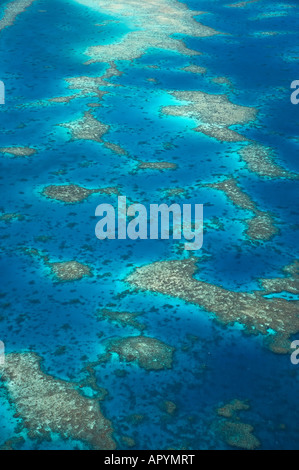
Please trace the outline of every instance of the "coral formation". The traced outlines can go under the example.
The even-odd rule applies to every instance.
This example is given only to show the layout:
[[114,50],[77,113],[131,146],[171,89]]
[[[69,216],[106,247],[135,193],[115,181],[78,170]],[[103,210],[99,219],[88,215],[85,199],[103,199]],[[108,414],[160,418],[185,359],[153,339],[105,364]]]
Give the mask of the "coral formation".
[[43,189],[42,194],[48,198],[70,204],[75,203],[81,202],[87,198],[92,194],[107,194],[109,195],[114,194],[118,195],[118,189],[115,187],[111,187],[95,189],[88,189],[78,185],[74,184],[67,184],[63,185],[53,185],[47,186]]
[[[245,326],[247,332],[256,335],[260,333],[267,338],[267,346],[274,352],[284,354],[290,352],[290,336],[299,331],[299,314],[296,302],[289,302],[281,298],[264,298],[262,292],[238,292],[230,291],[219,286],[195,279],[193,275],[197,272],[196,258],[188,258],[190,259],[157,262],[138,268],[125,279],[135,288],[157,292],[183,299],[188,302],[196,304],[215,315],[224,324],[240,323]],[[276,333],[269,335],[270,329]]]
[[98,401],[82,396],[76,389],[75,385],[69,382],[63,381],[45,373],[41,369],[41,358],[33,353],[13,353],[6,356],[5,365],[0,372],[6,388],[18,412],[22,418],[24,425],[28,430],[30,437],[36,439],[51,439],[51,433],[58,433],[61,437],[82,441],[92,448],[99,450],[114,450],[116,446],[112,436],[113,430],[111,424],[102,414]]
[[110,341],[106,350],[110,353],[117,353],[122,361],[133,362],[137,362],[140,367],[149,370],[155,370],[170,369],[172,365],[174,348],[169,346],[154,338],[143,336],[133,336],[129,337],[119,338]]
[[198,91],[175,91],[170,94],[180,101],[187,102],[187,104],[175,105],[166,106],[162,108],[162,113],[173,116],[178,116],[190,118],[200,122],[200,124],[195,130],[215,138],[221,141],[236,142],[248,140],[229,127],[237,124],[244,124],[254,120],[258,112],[253,108],[242,106],[231,103],[226,95],[214,95]]
[[263,177],[276,178],[290,178],[297,179],[298,175],[293,174],[288,171],[284,169],[274,161],[273,152],[271,149],[258,144],[249,144],[241,149],[239,153],[241,160],[245,162],[249,170]]
[[15,157],[28,157],[34,155],[36,152],[36,150],[32,148],[28,147],[20,147],[14,146],[16,147],[1,147],[0,150],[1,153],[7,154],[11,155]]
[[237,180],[233,178],[229,178],[219,183],[207,184],[204,186],[223,191],[230,200],[237,206],[241,208],[253,212],[253,217],[244,221],[247,226],[246,234],[249,238],[255,241],[266,241],[272,238],[278,231],[273,222],[273,218],[269,213],[259,210],[256,205],[237,183]]

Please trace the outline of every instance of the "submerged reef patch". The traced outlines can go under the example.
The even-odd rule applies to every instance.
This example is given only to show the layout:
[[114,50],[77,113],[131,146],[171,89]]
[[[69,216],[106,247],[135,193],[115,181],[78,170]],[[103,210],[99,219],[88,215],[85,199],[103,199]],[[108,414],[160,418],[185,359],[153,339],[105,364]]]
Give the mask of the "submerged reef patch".
[[200,122],[200,125],[194,130],[215,138],[220,141],[235,142],[246,141],[246,138],[230,128],[230,126],[238,124],[244,124],[254,120],[258,112],[253,108],[242,106],[231,103],[226,95],[214,95],[198,91],[175,91],[170,93],[173,96],[178,100],[188,102],[188,104],[172,105],[162,107],[162,113],[167,115],[184,117],[193,119]]
[[253,3],[259,2],[261,0],[248,0],[246,1],[242,1],[240,2],[227,5],[227,7],[234,8],[244,8]]
[[65,185],[53,185],[47,186],[43,189],[42,194],[48,198],[62,202],[71,204],[81,202],[87,198],[92,194],[97,194],[97,193],[110,195],[113,194],[118,194],[118,190],[116,187],[112,187],[95,189],[88,189],[78,185],[74,184],[67,184]]
[[30,147],[20,147],[14,146],[16,147],[4,147],[0,148],[0,152],[2,153],[11,155],[15,157],[28,157],[33,155],[37,152],[36,149],[34,149]]
[[232,83],[229,78],[223,76],[221,77],[215,77],[211,79],[212,82],[217,84],[224,85],[232,86]]
[[119,155],[125,155],[128,153],[123,149],[119,145],[102,140],[102,137],[109,131],[110,127],[109,125],[103,123],[96,119],[90,111],[86,111],[81,119],[76,120],[70,122],[57,124],[58,126],[67,128],[70,132],[73,140],[90,140],[101,143],[107,148]]
[[[135,269],[125,280],[138,289],[147,290],[162,293],[198,305],[209,312],[215,314],[217,319],[224,324],[233,324],[237,322],[244,325],[246,332],[253,335],[263,334],[266,338],[265,345],[274,352],[284,354],[290,352],[290,336],[299,332],[299,314],[297,302],[289,302],[281,298],[263,298],[264,292],[236,292],[225,289],[217,285],[195,279],[194,275],[197,271],[196,258],[189,259],[157,262]],[[271,329],[275,334],[268,334]]]
[[92,58],[86,63],[101,62],[110,62],[114,60],[133,60],[140,57],[150,48],[156,48],[175,51],[190,56],[199,54],[197,51],[187,48],[182,40],[171,37],[179,34],[194,37],[206,37],[218,34],[215,30],[198,22],[193,15],[199,15],[203,12],[194,11],[190,10],[187,6],[175,0],[153,0],[149,3],[142,0],[117,0],[115,3],[107,0],[102,0],[99,4],[102,11],[106,13],[120,18],[127,24],[131,31],[124,36],[120,41],[107,45],[99,45],[87,48],[86,54]]
[[244,221],[247,226],[246,234],[252,241],[266,241],[272,238],[278,231],[274,224],[273,217],[268,212],[264,212],[258,209],[256,205],[237,183],[237,179],[230,178],[218,183],[207,184],[204,186],[219,190],[225,193],[228,198],[237,206],[243,209],[253,212],[253,217]]
[[128,436],[121,436],[121,439],[124,444],[128,447],[130,448],[136,446],[136,443],[134,439]]
[[81,139],[86,140],[92,140],[98,142],[102,142],[102,136],[106,134],[109,130],[109,126],[98,121],[92,114],[92,113],[88,111],[84,113],[83,118],[70,122],[58,124],[58,126],[64,127],[70,130],[73,140]]
[[82,279],[84,277],[88,277],[92,276],[90,267],[76,261],[68,261],[66,262],[48,262],[47,264],[51,269],[53,275],[60,281],[73,281]]
[[267,241],[269,240],[278,233],[278,229],[275,227],[272,216],[270,214],[259,211],[256,211],[254,217],[246,221],[248,228],[246,232],[249,238],[254,241]]
[[15,0],[8,2],[6,6],[5,5],[4,13],[3,17],[0,20],[0,32],[7,27],[13,25],[15,20],[17,16],[23,12],[29,7],[32,5],[35,0]]
[[174,348],[169,346],[155,338],[143,336],[130,336],[132,337],[119,338],[110,340],[107,346],[107,353],[117,353],[121,361],[131,362],[135,362],[142,368],[149,370],[156,370],[171,369],[172,367]]
[[[117,68],[114,62],[111,62],[108,67],[104,74],[98,77],[82,76],[68,78],[64,80],[70,85],[67,87],[71,90],[81,90],[73,95],[66,96],[62,96],[51,98],[47,101],[58,103],[68,103],[74,99],[81,98],[88,96],[89,95],[96,96],[100,101],[104,95],[108,93],[106,89],[108,87],[116,87],[121,85],[109,82],[109,79],[116,76],[120,76],[123,74]],[[105,90],[100,90],[100,88],[104,86]],[[101,106],[98,102],[96,106]]]
[[140,314],[139,313],[123,312],[115,311],[108,309],[103,309],[97,312],[97,314],[99,319],[104,319],[109,321],[120,325],[124,327],[129,326],[139,330],[139,331],[143,331],[145,329],[145,325],[138,322],[136,319]]
[[39,258],[43,262],[46,267],[50,268],[52,274],[57,281],[63,282],[80,280],[85,277],[92,277],[92,271],[89,266],[74,260],[62,262],[51,262],[48,255],[44,255],[35,249],[23,248],[23,252],[31,256]]
[[258,448],[261,444],[259,440],[253,435],[254,427],[249,424],[241,422],[238,413],[242,411],[246,411],[250,409],[249,403],[236,399],[231,402],[217,409],[216,411],[219,417],[225,418],[216,423],[216,428],[222,439],[230,446],[247,450],[253,450]]
[[186,197],[187,193],[187,189],[178,187],[173,187],[175,188],[166,188],[163,190],[162,191],[164,195],[166,198],[177,197]]
[[299,294],[299,261],[297,260],[291,264],[283,268],[284,273],[287,277],[278,278],[270,279],[260,279],[260,283],[263,289],[267,294],[271,294],[283,292],[288,292],[294,294]]
[[5,222],[10,222],[14,220],[22,220],[23,218],[23,216],[21,214],[17,213],[3,213],[1,214],[0,215],[0,221]]
[[24,445],[25,439],[22,437],[18,437],[14,436],[3,443],[0,447],[0,451],[8,451],[17,450],[23,443]]
[[74,384],[56,378],[43,372],[41,368],[41,358],[33,353],[15,353],[6,355],[5,364],[0,370],[1,378],[16,409],[23,421],[23,425],[28,431],[28,435],[33,439],[51,439],[51,433],[56,433],[65,439],[80,440],[95,450],[112,450],[117,447],[112,437],[113,430],[110,421],[105,418],[102,412],[98,401],[81,395],[76,389]]
[[168,400],[166,400],[162,402],[161,405],[162,410],[166,412],[168,414],[172,416],[176,413],[177,409],[177,405],[172,401]]
[[177,167],[177,165],[173,163],[164,161],[160,161],[162,162],[140,162],[137,169],[148,169],[159,170],[176,169]]
[[298,175],[291,173],[283,168],[274,161],[273,153],[271,149],[262,145],[256,144],[251,144],[242,148],[239,153],[241,160],[245,162],[249,170],[263,177],[276,178],[285,178],[298,179]]
[[253,433],[254,429],[251,425],[244,423],[240,422],[236,422],[226,421],[219,426],[219,430],[222,437],[225,442],[230,446],[239,448],[247,450],[253,450],[258,448],[261,444],[259,440],[255,437]]
[[235,418],[237,413],[236,412],[249,410],[250,406],[247,402],[236,399],[231,402],[217,409],[217,414],[220,416],[227,418]]
[[205,67],[200,66],[192,64],[190,65],[185,67],[181,69],[183,71],[195,74],[206,74],[207,70]]

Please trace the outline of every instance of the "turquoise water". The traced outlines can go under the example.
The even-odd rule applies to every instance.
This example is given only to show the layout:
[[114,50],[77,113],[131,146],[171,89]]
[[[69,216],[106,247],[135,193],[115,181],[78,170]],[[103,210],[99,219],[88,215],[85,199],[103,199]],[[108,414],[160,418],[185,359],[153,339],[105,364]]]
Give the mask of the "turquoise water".
[[[206,230],[203,249],[198,253],[200,270],[196,278],[235,291],[250,292],[260,289],[258,279],[284,276],[281,268],[293,262],[298,253],[298,189],[296,180],[262,178],[246,169],[236,153],[245,144],[221,142],[194,131],[195,120],[161,115],[160,108],[175,103],[168,90],[197,90],[213,94],[226,94],[233,103],[259,109],[256,122],[235,127],[245,137],[272,148],[282,166],[292,172],[298,171],[298,108],[290,103],[290,83],[298,77],[298,9],[286,9],[292,2],[263,0],[243,8],[227,8],[227,1],[189,0],[185,2],[190,9],[209,12],[198,20],[224,34],[205,38],[182,37],[187,46],[203,53],[191,58],[176,52],[153,49],[131,62],[117,60],[116,65],[123,74],[109,80],[122,86],[111,88],[101,101],[102,107],[92,108],[93,116],[111,127],[104,140],[120,145],[127,155],[118,155],[95,141],[71,140],[68,130],[56,125],[80,118],[98,98],[89,96],[62,103],[47,102],[49,98],[72,95],[65,78],[84,76],[102,76],[107,67],[105,63],[85,64],[87,47],[119,41],[130,29],[125,22],[107,24],[101,28],[97,25],[111,18],[103,12],[70,0],[37,0],[0,34],[0,78],[6,85],[6,104],[0,107],[1,147],[28,146],[38,150],[34,156],[16,159],[0,153],[1,177],[1,213],[20,213],[22,220],[0,221],[1,287],[0,340],[5,341],[6,353],[32,351],[43,358],[43,370],[52,376],[79,384],[84,378],[84,367],[103,353],[105,340],[118,336],[139,335],[138,330],[99,320],[96,313],[99,308],[142,313],[137,320],[146,325],[146,335],[158,339],[175,348],[173,367],[169,370],[147,371],[134,364],[120,362],[115,355],[111,361],[96,367],[97,383],[109,392],[101,405],[104,415],[112,422],[117,449],[127,449],[120,437],[126,434],[135,440],[135,449],[230,449],[216,429],[218,417],[215,408],[234,399],[249,400],[250,409],[240,415],[243,421],[252,425],[263,449],[298,449],[298,367],[291,364],[289,355],[277,355],[266,349],[260,336],[247,336],[240,326],[223,327],[201,308],[167,296],[150,292],[133,292],[124,279],[136,267],[155,262],[186,257],[174,241],[143,241],[121,240],[100,242],[94,235],[96,205],[106,202],[116,204],[116,196],[92,195],[82,203],[67,205],[43,197],[40,192],[46,185],[74,183],[89,188],[116,186],[129,200],[147,204],[163,201],[163,189],[178,187],[186,189],[188,197],[173,198],[173,203],[204,203],[206,223],[217,217],[223,223],[224,230]],[[250,243],[244,234],[242,221],[251,214],[235,205],[220,192],[201,185],[218,181],[224,176],[237,176],[242,187],[262,210],[271,211],[280,233],[265,243]],[[84,444],[53,435],[52,442],[38,442],[30,438],[15,416],[14,406],[2,385],[0,391],[0,444],[16,436],[24,436],[23,449],[84,448]],[[90,266],[94,275],[79,281],[63,283],[55,282],[41,262],[24,254],[23,247],[34,248],[49,254],[51,261],[76,260]],[[137,160],[176,162],[177,170],[135,170]],[[175,416],[167,416],[159,404],[169,399],[177,405]],[[207,68],[207,73],[202,75],[181,71],[191,63]],[[233,86],[215,84],[210,79],[221,76],[229,78]],[[132,424],[128,416],[141,413],[146,417],[140,425]],[[298,296],[283,292],[281,296],[290,302],[296,301]],[[260,37],[261,31],[277,31],[283,34]],[[276,16],[260,17],[267,12],[279,12]],[[115,373],[119,368],[127,373],[122,378]],[[199,339],[193,343],[187,335],[195,335]],[[146,65],[157,65],[159,69],[149,69]],[[0,19],[6,5],[0,6]]]

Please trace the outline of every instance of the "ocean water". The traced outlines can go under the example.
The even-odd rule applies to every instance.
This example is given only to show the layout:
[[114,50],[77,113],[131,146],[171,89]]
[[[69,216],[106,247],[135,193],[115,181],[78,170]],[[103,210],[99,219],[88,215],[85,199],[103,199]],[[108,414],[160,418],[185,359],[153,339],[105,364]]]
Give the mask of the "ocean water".
[[[256,121],[232,127],[247,139],[271,148],[281,166],[293,174],[298,171],[298,107],[290,103],[290,83],[298,78],[298,31],[299,15],[296,2],[263,0],[233,9],[226,0],[188,0],[184,2],[190,10],[207,12],[195,18],[222,34],[209,37],[176,36],[190,48],[202,53],[193,57],[164,49],[147,49],[142,56],[131,61],[117,60],[115,64],[122,75],[108,79],[115,87],[99,87],[107,92],[99,102],[98,96],[84,96],[65,103],[49,102],[51,98],[74,94],[65,79],[79,76],[101,77],[110,64],[98,62],[87,64],[86,50],[93,45],[108,45],[119,41],[133,28],[116,12],[111,16],[99,3],[68,0],[36,0],[0,33],[0,78],[6,86],[6,104],[0,106],[1,147],[33,147],[37,153],[28,157],[15,157],[0,152],[1,177],[0,227],[0,338],[5,344],[5,354],[33,352],[43,359],[42,370],[48,375],[80,386],[86,376],[85,367],[105,352],[105,340],[140,335],[138,329],[100,319],[97,312],[104,308],[120,312],[141,313],[136,319],[147,327],[143,333],[174,348],[172,369],[147,371],[134,362],[121,362],[115,353],[109,361],[93,366],[97,384],[108,391],[100,409],[112,425],[117,449],[129,449],[122,436],[134,438],[134,449],[232,449],[219,430],[217,408],[236,399],[248,401],[250,409],[240,413],[240,420],[251,425],[262,449],[298,449],[298,367],[291,363],[289,354],[275,354],[266,348],[261,335],[249,336],[242,324],[223,326],[212,313],[181,299],[149,291],[136,291],[124,279],[138,267],[156,262],[186,258],[190,255],[181,249],[181,243],[171,240],[98,240],[95,236],[95,207],[102,203],[117,204],[116,195],[91,194],[84,202],[68,205],[45,197],[41,193],[47,185],[75,184],[88,188],[116,186],[128,200],[146,205],[162,202],[204,203],[204,246],[197,254],[199,270],[194,278],[237,292],[253,292],[261,289],[258,279],[284,277],[282,269],[298,257],[298,183],[295,178],[268,178],[249,171],[237,154],[246,143],[222,142],[193,130],[198,124],[194,119],[161,114],[161,107],[180,103],[169,92],[184,90],[226,95],[234,104],[256,108],[258,113]],[[15,437],[24,437],[16,446],[23,449],[71,449],[89,447],[69,435],[66,440],[53,431],[51,441],[34,439],[22,424],[25,416],[16,416],[19,403],[13,401],[3,383],[0,387],[0,445]],[[250,241],[244,231],[244,221],[252,216],[251,212],[236,206],[221,192],[204,185],[222,181],[225,176],[234,177],[260,210],[271,212],[279,231],[272,239],[259,243]],[[102,140],[121,146],[127,153],[120,156],[97,141],[72,139],[68,129],[57,125],[80,119],[86,111],[111,128]],[[51,262],[75,260],[90,266],[93,276],[70,282],[57,282],[40,259],[24,253],[24,248],[33,248],[48,255]],[[178,165],[174,170],[136,169],[139,161],[149,162],[166,161]],[[207,68],[206,74],[187,73],[181,69],[191,64]],[[166,413],[161,404],[166,400],[174,402],[177,408],[173,416]],[[186,195],[165,197],[166,189],[185,188]],[[297,303],[298,295],[283,291],[276,296]],[[79,393],[98,400],[93,388],[82,386]],[[3,213],[18,213],[21,219],[1,220]],[[227,77],[232,85],[213,83],[214,77]],[[137,424],[128,418],[134,414],[144,415],[144,420]],[[210,228],[214,217],[224,226],[221,230]],[[3,2],[0,7],[0,21],[11,2]],[[89,108],[89,103],[100,103],[101,107]],[[260,35],[266,31],[279,33],[275,35]]]

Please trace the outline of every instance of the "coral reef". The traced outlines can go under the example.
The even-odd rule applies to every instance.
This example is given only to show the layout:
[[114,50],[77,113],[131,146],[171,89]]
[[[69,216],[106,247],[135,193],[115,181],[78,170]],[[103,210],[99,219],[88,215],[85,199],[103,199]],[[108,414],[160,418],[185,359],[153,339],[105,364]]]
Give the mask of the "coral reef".
[[118,194],[118,189],[115,187],[111,187],[95,189],[88,189],[78,185],[74,184],[67,184],[63,185],[53,185],[47,186],[43,189],[42,194],[48,198],[70,204],[75,203],[81,202],[86,199],[92,194],[106,194],[110,195],[113,194]]
[[22,220],[23,218],[23,216],[21,214],[17,213],[2,213],[4,214],[0,214],[0,221],[7,222],[11,222],[13,220]]
[[176,164],[164,161],[162,162],[140,162],[138,165],[138,169],[150,169],[159,170],[176,169],[177,167],[177,165]]
[[[261,333],[267,338],[266,344],[273,352],[284,354],[290,352],[290,336],[299,332],[299,315],[297,302],[289,302],[281,298],[275,298],[271,299],[263,297],[264,292],[253,292],[247,293],[230,291],[219,286],[198,280],[193,277],[197,270],[196,258],[158,262],[135,269],[125,280],[137,288],[161,293],[193,303],[216,315],[219,321],[226,324],[240,323],[245,326],[247,332],[254,335]],[[269,330],[273,330],[275,334],[269,336]]]
[[162,403],[162,408],[166,413],[170,415],[174,415],[177,409],[177,405],[172,401],[167,400]]
[[35,249],[23,248],[23,252],[31,256],[36,257],[42,261],[46,267],[50,268],[51,272],[55,279],[61,282],[73,281],[80,280],[85,277],[92,277],[92,271],[89,266],[74,260],[62,262],[51,262],[48,255],[44,255]]
[[102,0],[100,5],[103,12],[112,15],[116,15],[120,18],[130,27],[131,31],[124,36],[120,41],[105,45],[100,45],[89,47],[85,53],[92,58],[86,63],[101,62],[110,62],[114,60],[133,60],[141,56],[150,48],[156,48],[175,51],[189,56],[198,55],[198,52],[186,47],[182,41],[173,37],[174,34],[180,34],[195,37],[202,37],[213,36],[219,33],[213,29],[203,25],[194,19],[194,15],[198,15],[202,13],[188,9],[185,5],[175,0],[153,0],[150,2],[145,2],[141,0],[119,0],[112,2],[106,0]]
[[192,65],[187,66],[181,69],[181,70],[195,74],[205,74],[207,71],[208,70],[204,67],[203,67],[196,65],[192,64]]
[[71,122],[58,124],[59,126],[64,127],[70,130],[72,137],[72,139],[77,140],[75,139],[92,140],[98,142],[102,142],[102,136],[106,134],[109,130],[109,126],[98,121],[92,114],[92,113],[88,111],[84,113],[83,118],[76,120]]
[[271,294],[283,292],[288,292],[294,294],[299,294],[299,261],[297,260],[291,264],[283,268],[283,271],[287,277],[270,279],[260,279],[260,283],[263,289],[266,293]]
[[15,20],[18,15],[24,12],[27,8],[31,6],[35,0],[15,0],[8,2],[5,8],[4,13],[4,14],[0,20],[0,32],[5,28],[10,26],[13,25]]
[[90,267],[76,261],[68,261],[66,262],[48,262],[47,264],[51,269],[53,275],[60,281],[72,281],[79,280],[85,277],[89,277],[92,275]]
[[36,150],[32,148],[28,147],[20,147],[14,146],[16,147],[1,147],[0,150],[1,153],[7,154],[11,155],[15,157],[28,157],[34,155],[36,152]]
[[[117,68],[114,62],[111,62],[108,67],[104,74],[98,77],[83,76],[67,78],[64,80],[69,84],[68,88],[71,90],[80,90],[80,91],[68,96],[62,96],[51,98],[47,101],[58,103],[68,103],[74,99],[83,98],[89,95],[94,96],[101,100],[103,96],[109,92],[106,88],[109,87],[115,87],[120,85],[110,82],[109,79],[116,76],[120,76],[123,74]],[[97,106],[100,106],[99,102],[94,104]],[[104,86],[105,90],[101,90],[98,88],[103,88]]]
[[145,325],[138,322],[135,318],[139,316],[139,313],[124,312],[114,311],[107,309],[103,309],[98,312],[98,317],[101,319],[107,319],[107,320],[118,324],[125,327],[126,326],[130,326],[139,330],[139,331],[143,331],[145,329]]
[[258,144],[249,144],[241,149],[239,153],[241,160],[245,162],[249,170],[263,177],[276,178],[287,178],[298,179],[298,175],[293,174],[288,171],[284,169],[274,161],[273,153],[271,149]]
[[190,118],[200,122],[200,124],[195,130],[215,138],[221,141],[236,142],[248,140],[229,127],[237,124],[244,124],[254,120],[256,117],[257,111],[253,108],[245,107],[231,103],[226,95],[214,95],[198,91],[175,91],[170,94],[179,101],[188,102],[188,104],[174,105],[166,106],[162,108],[162,113],[173,116],[178,116]]
[[229,418],[235,418],[238,412],[241,411],[245,411],[249,410],[250,407],[248,403],[240,400],[236,399],[231,402],[217,409],[217,414],[222,417]]
[[237,206],[241,208],[253,212],[253,217],[244,221],[247,226],[246,234],[251,240],[258,241],[266,241],[272,238],[278,231],[274,224],[272,216],[269,213],[259,210],[256,205],[237,183],[237,180],[233,178],[229,178],[219,183],[207,184],[204,186],[223,191],[230,200]]
[[45,373],[41,369],[41,358],[33,353],[13,353],[6,356],[5,366],[0,371],[5,386],[14,405],[21,416],[31,438],[36,439],[51,439],[51,433],[57,433],[65,439],[69,438],[82,441],[93,449],[102,450],[113,450],[116,446],[112,436],[113,430],[111,424],[102,414],[98,401],[82,396],[76,389],[75,385],[69,382],[63,381]]
[[240,422],[232,422],[228,421],[220,425],[220,432],[223,438],[228,445],[242,449],[247,450],[252,450],[257,449],[261,445],[259,440],[253,435],[254,428],[251,425]]
[[131,362],[136,362],[142,368],[149,370],[160,370],[172,368],[172,364],[174,348],[169,346],[154,338],[143,336],[134,336],[110,340],[106,350],[110,353],[117,353],[122,361]]
[[107,148],[119,155],[125,155],[128,153],[117,144],[108,142],[103,140],[102,138],[109,130],[111,126],[107,125],[96,119],[90,111],[85,111],[83,117],[71,122],[57,124],[58,126],[67,128],[70,132],[73,140],[90,140],[101,143]]
[[253,435],[254,427],[249,424],[241,422],[238,414],[242,411],[247,411],[251,408],[246,400],[246,402],[236,399],[231,402],[217,409],[216,411],[219,416],[226,419],[221,419],[216,425],[217,430],[224,441],[230,446],[246,450],[253,450],[258,448],[261,444],[257,438]]

